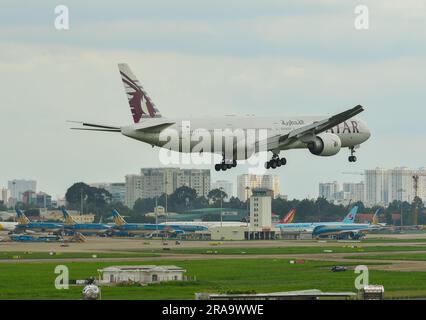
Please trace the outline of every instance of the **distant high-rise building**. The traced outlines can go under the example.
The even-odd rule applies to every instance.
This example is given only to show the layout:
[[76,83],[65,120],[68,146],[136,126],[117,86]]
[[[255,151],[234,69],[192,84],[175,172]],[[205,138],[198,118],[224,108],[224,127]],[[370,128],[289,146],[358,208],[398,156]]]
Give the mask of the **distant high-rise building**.
[[364,182],[360,182],[358,183],[343,183],[343,188],[344,196],[343,200],[350,200],[353,202],[364,202],[364,195],[365,193]]
[[207,197],[210,190],[210,170],[206,169],[180,169],[177,173],[177,188],[184,186],[188,186],[196,191],[198,197]]
[[396,167],[396,168],[388,170],[388,177],[389,181],[388,192],[389,195],[388,202],[392,202],[393,200],[402,201],[412,202],[415,196],[413,180],[413,175],[415,174],[415,170],[412,170],[405,167]]
[[10,193],[8,189],[6,188],[0,188],[0,201],[4,203],[6,205],[7,205],[10,195]]
[[21,201],[25,204],[29,205],[33,205],[36,206],[37,202],[36,192],[29,190],[27,191],[25,191],[22,196],[22,200]]
[[152,198],[159,196],[165,193],[169,195],[173,193],[178,187],[187,186],[195,190],[198,196],[206,196],[210,190],[210,170],[192,169],[168,168],[141,168],[141,175],[130,175],[126,176],[125,191],[125,204],[132,208],[137,199]]
[[36,206],[39,208],[48,208],[52,207],[52,197],[46,193],[42,192],[40,192],[36,194]]
[[225,180],[216,180],[212,185],[211,189],[222,189],[227,195],[229,200],[232,196],[233,198],[233,183],[229,181]]
[[252,189],[257,188],[264,188],[272,190],[274,199],[280,194],[280,183],[278,175],[262,175],[244,174],[237,177],[237,197],[242,201],[246,201],[252,194]]
[[129,207],[129,208],[133,208],[135,202],[140,198],[142,198],[142,184],[143,177],[140,175],[126,175],[125,180],[126,191],[125,196],[125,205]]
[[340,191],[340,187],[338,181],[333,181],[335,182],[327,183],[319,183],[319,197],[323,197],[329,201],[333,201],[337,199],[338,195],[337,195]]
[[112,196],[111,202],[116,203],[125,203],[125,199],[126,187],[125,183],[122,183],[118,182],[116,183],[91,183],[90,186],[93,187],[98,188],[102,188],[109,192]]
[[369,206],[376,205],[387,205],[389,202],[389,171],[385,169],[381,168],[378,168],[370,170],[365,170],[365,204]]
[[24,192],[29,191],[37,192],[36,191],[36,182],[37,181],[33,180],[13,179],[15,180],[8,181],[8,188],[10,192],[10,197],[18,200],[19,201],[23,201],[23,196]]

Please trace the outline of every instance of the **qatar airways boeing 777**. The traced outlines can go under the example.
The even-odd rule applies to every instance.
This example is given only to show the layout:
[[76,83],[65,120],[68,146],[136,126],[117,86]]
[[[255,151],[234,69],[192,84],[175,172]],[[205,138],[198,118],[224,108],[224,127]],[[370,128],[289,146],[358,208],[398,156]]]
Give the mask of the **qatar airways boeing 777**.
[[356,162],[354,154],[356,148],[370,138],[370,132],[366,124],[355,116],[365,110],[359,105],[332,116],[277,116],[271,117],[241,116],[227,116],[215,118],[210,117],[202,118],[169,118],[163,117],[133,73],[127,64],[118,64],[119,70],[133,118],[134,124],[120,127],[107,125],[79,122],[84,127],[71,129],[113,132],[118,132],[126,136],[146,143],[173,151],[195,154],[211,153],[222,155],[222,162],[215,165],[216,171],[229,169],[237,165],[237,160],[245,160],[262,151],[272,152],[272,158],[265,163],[265,167],[274,169],[286,164],[286,159],[279,156],[280,152],[291,149],[307,149],[316,156],[332,156],[338,153],[342,147],[350,150],[349,162]]

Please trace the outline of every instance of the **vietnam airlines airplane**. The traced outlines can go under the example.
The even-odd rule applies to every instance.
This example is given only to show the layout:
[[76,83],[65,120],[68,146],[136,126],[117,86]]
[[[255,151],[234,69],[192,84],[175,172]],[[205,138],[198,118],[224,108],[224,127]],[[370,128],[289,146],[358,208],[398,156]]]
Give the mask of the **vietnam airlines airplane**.
[[286,164],[287,160],[280,156],[280,152],[291,149],[308,149],[311,154],[318,156],[332,156],[337,154],[342,147],[350,150],[349,162],[356,162],[355,149],[370,137],[370,132],[364,121],[353,117],[365,110],[359,105],[332,116],[276,116],[272,117],[238,116],[228,116],[215,118],[209,117],[196,119],[182,118],[167,118],[162,115],[127,64],[119,64],[118,67],[133,118],[134,124],[125,126],[117,126],[78,122],[82,127],[71,129],[111,132],[116,132],[133,139],[168,150],[186,153],[199,154],[208,153],[222,155],[222,161],[214,166],[216,171],[224,171],[237,166],[237,160],[245,160],[263,151],[272,152],[272,158],[265,162],[266,169],[279,167]]
[[114,224],[113,228],[113,232],[117,235],[123,234],[124,235],[130,235],[151,234],[157,232],[168,232],[172,233],[181,234],[185,232],[181,229],[167,225],[161,224],[139,223],[127,223],[123,217],[119,214],[117,210],[113,210],[112,213]]
[[276,228],[280,228],[282,232],[283,231],[291,232],[300,231],[312,231],[320,226],[331,226],[348,225],[352,225],[354,222],[358,208],[357,206],[354,206],[347,215],[341,222],[323,222],[301,223],[282,223],[275,225]]
[[19,223],[15,222],[0,222],[0,231],[14,231],[16,226]]
[[42,222],[31,222],[26,216],[20,209],[16,209],[18,223],[15,228],[14,231],[18,233],[27,232],[25,233],[38,232],[48,232],[57,233],[63,231],[63,225],[58,223]]
[[94,235],[105,234],[112,228],[109,225],[100,223],[77,223],[73,218],[71,215],[69,215],[65,208],[62,208],[62,212],[65,220],[64,229],[70,231],[74,233],[78,232],[84,235]]

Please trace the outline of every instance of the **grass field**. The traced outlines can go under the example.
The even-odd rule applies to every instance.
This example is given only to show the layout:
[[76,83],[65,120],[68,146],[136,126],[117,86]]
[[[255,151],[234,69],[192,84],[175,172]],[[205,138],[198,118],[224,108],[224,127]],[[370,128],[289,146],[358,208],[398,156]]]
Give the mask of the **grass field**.
[[[166,251],[161,249],[150,250],[149,253],[159,253],[188,254],[246,254],[255,254],[259,255],[264,254],[307,254],[324,253],[324,250],[336,253],[368,252],[375,252],[408,251],[426,251],[426,246],[371,246],[363,247],[362,244],[356,243],[358,244],[342,244],[342,246],[330,246],[318,247],[320,246],[276,247],[260,248],[256,247],[244,248],[223,248],[219,247],[199,248],[193,248],[189,249],[181,248],[170,248]],[[143,250],[140,252],[148,252]]]
[[[354,280],[357,275],[351,270],[344,272],[333,273],[328,269],[336,263],[330,262],[320,262],[308,261],[304,264],[290,264],[288,259],[242,259],[210,260],[206,259],[190,261],[148,261],[143,264],[172,264],[185,268],[188,276],[196,277],[196,281],[186,282],[176,282],[152,285],[144,287],[135,286],[125,287],[102,287],[102,293],[103,299],[194,299],[194,292],[219,292],[240,291],[271,292],[308,289],[318,289],[326,291],[349,291],[356,292],[354,285]],[[80,299],[82,286],[73,286],[68,290],[56,290],[53,285],[55,277],[54,270],[57,264],[52,262],[44,263],[0,264],[0,299]],[[426,272],[409,272],[377,271],[370,271],[370,283],[384,284],[387,297],[426,296]],[[70,270],[70,279],[83,279],[97,275],[97,269],[116,264],[112,262],[87,262],[83,263],[71,262],[66,264]],[[346,263],[346,265],[356,265],[356,261]],[[125,264],[140,264],[140,262],[127,262]]]
[[[354,259],[359,260],[363,259],[384,260],[392,260],[413,261],[426,261],[426,253],[413,253],[411,254],[381,254],[377,255],[359,256],[347,256],[343,258],[348,259]],[[426,267],[425,265],[425,269],[426,271]]]
[[87,258],[124,258],[147,257],[153,257],[158,256],[158,254],[145,252],[133,252],[123,253],[113,252],[109,253],[101,252],[103,253],[92,252],[94,253],[86,252],[76,252],[78,253],[70,252],[56,252],[52,254],[48,252],[32,252],[29,251],[25,252],[0,252],[0,260],[9,259],[64,259]]

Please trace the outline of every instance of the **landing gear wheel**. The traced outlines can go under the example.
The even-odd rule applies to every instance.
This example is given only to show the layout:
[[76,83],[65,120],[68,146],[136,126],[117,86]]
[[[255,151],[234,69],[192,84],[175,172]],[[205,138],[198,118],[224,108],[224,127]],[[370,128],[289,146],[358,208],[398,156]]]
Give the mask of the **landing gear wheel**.
[[277,167],[277,162],[273,159],[269,162],[271,162],[270,165],[271,168],[274,169]]
[[215,171],[220,171],[221,169],[221,164],[215,164]]
[[223,163],[221,165],[221,169],[222,171],[226,171],[227,169],[227,164]]
[[232,165],[232,167],[236,167],[237,165],[237,161],[235,160],[233,160]]
[[233,166],[233,164],[226,164],[227,168],[227,169],[231,169]]
[[284,165],[282,166],[286,165],[287,161],[286,158],[281,158],[280,161],[281,165]]
[[355,155],[354,157],[355,149],[354,147],[350,147],[351,154],[348,158],[349,162],[356,162],[357,159]]
[[265,163],[265,168],[268,169],[270,168],[270,162],[268,161],[266,162]]

